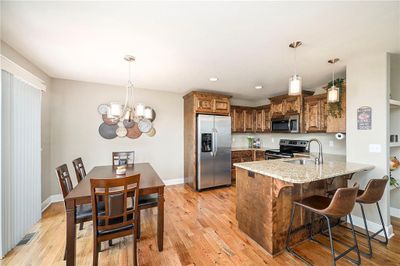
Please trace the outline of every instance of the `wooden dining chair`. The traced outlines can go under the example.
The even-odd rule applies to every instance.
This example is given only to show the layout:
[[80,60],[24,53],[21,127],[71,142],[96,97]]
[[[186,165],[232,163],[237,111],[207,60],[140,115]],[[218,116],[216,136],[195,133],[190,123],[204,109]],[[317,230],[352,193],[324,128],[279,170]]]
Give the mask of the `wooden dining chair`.
[[[64,164],[56,168],[56,172],[62,192],[64,200],[64,205],[65,203],[65,199],[66,197],[73,188],[73,186],[67,165],[65,164]],[[82,204],[77,207],[77,212],[76,210],[75,218],[76,224],[80,224],[80,231],[81,229],[82,231],[84,222],[91,221],[92,217],[92,213],[91,206],[90,204]],[[65,260],[65,256],[64,254],[64,258]]]
[[82,160],[80,157],[72,161],[75,171],[76,176],[78,183],[86,176],[86,171]]
[[129,166],[133,166],[134,164],[134,151],[128,151],[126,152],[112,152],[112,165],[115,166],[125,165]]
[[[98,265],[98,253],[101,249],[101,243],[105,241],[109,241],[113,239],[130,235],[133,235],[133,259],[134,265],[137,265],[137,229],[139,189],[140,174],[135,175],[122,178],[96,179],[97,178],[90,179],[91,187],[92,216],[93,218],[93,265]],[[98,207],[104,204],[104,210]]]

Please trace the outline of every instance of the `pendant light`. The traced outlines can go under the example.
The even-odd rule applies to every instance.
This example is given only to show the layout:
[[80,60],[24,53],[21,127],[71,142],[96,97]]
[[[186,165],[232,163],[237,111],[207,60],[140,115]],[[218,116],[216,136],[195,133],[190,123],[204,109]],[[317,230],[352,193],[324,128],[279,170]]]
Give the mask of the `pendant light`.
[[339,92],[339,88],[335,86],[335,67],[334,69],[335,64],[339,61],[339,58],[336,58],[329,60],[328,63],[332,64],[332,69],[333,67],[332,74],[332,85],[328,90],[327,102],[332,103],[339,102],[339,96],[340,98]]
[[145,105],[141,103],[134,105],[134,98],[133,91],[134,87],[133,83],[131,79],[131,64],[135,61],[135,57],[131,55],[125,55],[124,60],[128,62],[128,66],[129,76],[127,85],[126,90],[125,101],[123,105],[118,102],[111,102],[108,107],[107,117],[111,119],[116,123],[121,122],[124,120],[128,120],[129,121],[133,120],[137,122],[143,119],[152,119],[152,109],[149,107],[145,107]]
[[302,43],[301,41],[296,41],[289,44],[289,47],[294,49],[294,75],[290,77],[289,82],[289,89],[288,94],[291,95],[300,95],[302,91],[302,78],[298,75],[297,74],[296,63],[297,58],[296,57],[296,49],[303,44]]

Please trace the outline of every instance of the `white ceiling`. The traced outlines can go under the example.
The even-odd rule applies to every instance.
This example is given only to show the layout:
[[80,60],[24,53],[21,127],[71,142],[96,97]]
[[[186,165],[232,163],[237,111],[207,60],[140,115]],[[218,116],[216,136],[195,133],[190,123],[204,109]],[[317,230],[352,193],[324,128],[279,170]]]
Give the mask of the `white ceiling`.
[[[359,54],[377,52],[400,52],[400,13],[399,2],[257,2],[2,2],[2,39],[52,77],[110,84],[124,85],[127,79],[127,65],[122,59],[125,54],[133,54],[137,60],[134,66],[134,78],[136,87],[149,89],[164,90],[182,93],[194,89],[216,90],[249,99],[257,99],[287,91],[288,78],[293,72],[293,50],[287,47],[290,42],[299,39],[305,43],[298,50],[298,72],[303,78],[304,88],[312,88],[329,81],[331,68],[326,60],[333,57],[342,58],[337,68],[343,72],[348,59]],[[207,79],[215,75],[220,79],[213,83]],[[261,91],[253,88],[258,84],[265,86]]]

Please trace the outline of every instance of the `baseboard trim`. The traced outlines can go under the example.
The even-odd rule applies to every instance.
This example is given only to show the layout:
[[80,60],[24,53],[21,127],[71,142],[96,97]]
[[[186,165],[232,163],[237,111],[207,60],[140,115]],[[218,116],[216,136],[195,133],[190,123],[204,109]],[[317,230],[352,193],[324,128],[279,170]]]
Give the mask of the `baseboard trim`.
[[400,209],[392,207],[390,209],[390,215],[397,218],[400,218]]
[[[381,224],[380,224],[367,220],[368,231],[374,233],[378,231],[382,228]],[[365,229],[363,218],[361,217],[356,216],[352,215],[353,222],[355,226]],[[386,231],[389,239],[394,236],[393,229],[393,228],[391,224],[389,226],[385,226]],[[384,233],[382,232],[378,235],[384,237]]]
[[184,184],[184,179],[182,178],[177,178],[175,179],[171,179],[163,180],[164,184],[167,186],[180,184]]
[[41,211],[44,212],[52,203],[59,202],[63,201],[63,197],[62,194],[53,194],[55,195],[51,195],[45,200],[41,203]]

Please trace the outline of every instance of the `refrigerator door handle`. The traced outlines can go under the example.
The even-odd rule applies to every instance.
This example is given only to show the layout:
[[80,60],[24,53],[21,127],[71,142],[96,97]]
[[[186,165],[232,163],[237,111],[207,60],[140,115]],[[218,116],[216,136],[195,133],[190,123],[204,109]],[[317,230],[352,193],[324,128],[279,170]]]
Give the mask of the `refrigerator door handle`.
[[214,148],[215,146],[214,151],[214,157],[216,156],[218,148],[218,142],[217,144],[218,134],[217,136],[218,132],[215,128],[214,130]]

